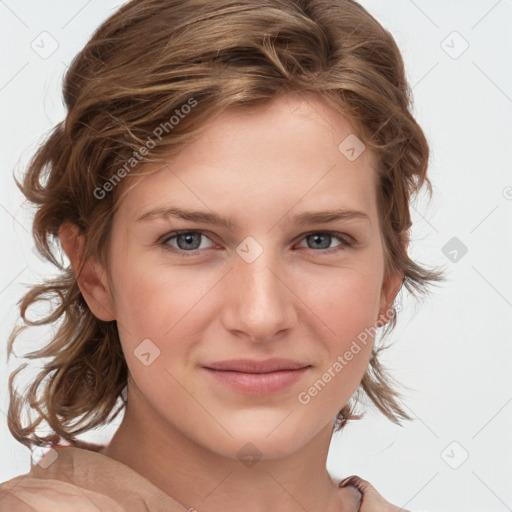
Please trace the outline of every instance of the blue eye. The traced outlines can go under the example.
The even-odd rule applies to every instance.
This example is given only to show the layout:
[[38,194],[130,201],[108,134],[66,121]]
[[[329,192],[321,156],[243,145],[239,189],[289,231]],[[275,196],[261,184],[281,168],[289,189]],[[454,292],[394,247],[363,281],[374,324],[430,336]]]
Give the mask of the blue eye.
[[[341,233],[329,232],[316,232],[308,234],[303,239],[310,243],[314,247],[306,247],[313,249],[329,249],[323,252],[329,252],[329,253],[344,249],[345,247],[349,247],[353,244],[349,239],[348,235]],[[339,244],[332,248],[329,247],[333,238],[337,239],[341,242]]]
[[[183,251],[188,252],[197,250],[201,248],[201,237],[207,238],[204,234],[198,231],[183,231],[181,232],[177,232],[171,233],[172,236],[165,238],[162,243],[167,248],[173,249],[173,248]],[[178,246],[177,248],[173,246],[168,247],[171,240],[175,240]]]
[[[193,256],[198,254],[203,250],[211,249],[214,245],[206,246],[202,246],[201,239],[203,238],[213,244],[209,238],[202,231],[176,231],[168,234],[163,240],[161,244],[165,249],[176,253],[180,256]],[[305,248],[323,254],[329,254],[344,250],[354,245],[355,241],[349,234],[326,231],[316,231],[304,235],[302,240],[306,241],[307,245]],[[330,247],[333,239],[337,239],[339,242],[335,247]]]

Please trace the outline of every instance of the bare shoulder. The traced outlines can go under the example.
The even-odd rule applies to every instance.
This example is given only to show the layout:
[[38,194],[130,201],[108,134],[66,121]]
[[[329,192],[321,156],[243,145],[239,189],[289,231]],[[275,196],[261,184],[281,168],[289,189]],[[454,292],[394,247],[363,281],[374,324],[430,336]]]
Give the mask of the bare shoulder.
[[16,477],[0,485],[0,512],[98,512],[98,508],[115,512],[125,512],[125,509],[108,497],[60,480],[34,478],[28,474]]

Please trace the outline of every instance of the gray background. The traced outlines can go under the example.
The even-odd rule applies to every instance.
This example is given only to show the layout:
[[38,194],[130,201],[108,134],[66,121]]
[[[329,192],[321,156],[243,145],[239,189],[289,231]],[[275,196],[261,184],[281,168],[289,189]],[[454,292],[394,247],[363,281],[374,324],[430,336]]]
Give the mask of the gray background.
[[[413,207],[412,255],[423,263],[445,266],[449,279],[431,294],[420,310],[409,297],[404,297],[404,311],[391,338],[394,343],[384,358],[397,380],[409,388],[404,398],[415,420],[398,427],[370,408],[365,418],[348,426],[332,443],[328,461],[329,472],[338,477],[356,474],[370,481],[391,503],[410,509],[459,512],[512,510],[512,446],[509,433],[512,425],[511,345],[512,291],[512,155],[512,66],[512,0],[452,1],[428,0],[365,0],[360,2],[393,34],[402,51],[414,96],[414,112],[430,141],[432,153],[430,175],[434,185],[434,198],[429,202],[422,196]],[[3,348],[17,317],[16,302],[29,285],[54,272],[33,253],[30,209],[25,206],[12,178],[14,170],[18,176],[47,131],[64,116],[59,85],[67,65],[98,25],[120,5],[112,0],[68,1],[0,0],[0,42],[2,50],[0,84],[1,124],[0,224],[2,244],[0,274],[0,337]],[[7,366],[4,347],[0,359],[0,482],[29,470],[30,452],[11,438],[6,425],[8,371],[16,366],[14,360]],[[35,348],[49,333],[47,329],[30,329],[21,348]],[[88,438],[107,440],[113,430],[103,429]]]

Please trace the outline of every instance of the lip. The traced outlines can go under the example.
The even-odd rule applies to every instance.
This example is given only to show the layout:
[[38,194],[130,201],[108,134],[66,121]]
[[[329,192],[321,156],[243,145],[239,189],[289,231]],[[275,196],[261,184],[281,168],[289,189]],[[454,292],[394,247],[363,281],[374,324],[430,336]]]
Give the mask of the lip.
[[218,382],[235,390],[242,393],[259,396],[277,392],[289,387],[298,381],[310,370],[311,366],[306,363],[284,359],[270,359],[262,361],[250,360],[245,359],[225,361],[210,364],[203,369]]
[[204,366],[210,369],[228,371],[234,371],[248,373],[267,373],[288,370],[295,370],[310,366],[308,363],[288,359],[278,358],[273,358],[264,360],[240,359],[235,359],[211,363]]

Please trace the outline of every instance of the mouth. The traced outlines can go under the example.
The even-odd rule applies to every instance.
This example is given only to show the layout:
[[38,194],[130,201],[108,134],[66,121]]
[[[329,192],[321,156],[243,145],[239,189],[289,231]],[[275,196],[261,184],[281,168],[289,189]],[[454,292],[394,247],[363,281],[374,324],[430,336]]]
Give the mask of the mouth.
[[206,368],[225,371],[234,371],[246,373],[268,373],[280,371],[297,370],[311,365],[308,363],[294,360],[279,358],[271,358],[273,359],[262,360],[240,359],[234,359],[211,363],[205,366]]
[[216,382],[242,393],[253,395],[264,395],[284,390],[297,382],[310,371],[311,365],[303,362],[281,359],[271,359],[266,361],[244,360],[232,360],[209,364],[203,368]]

